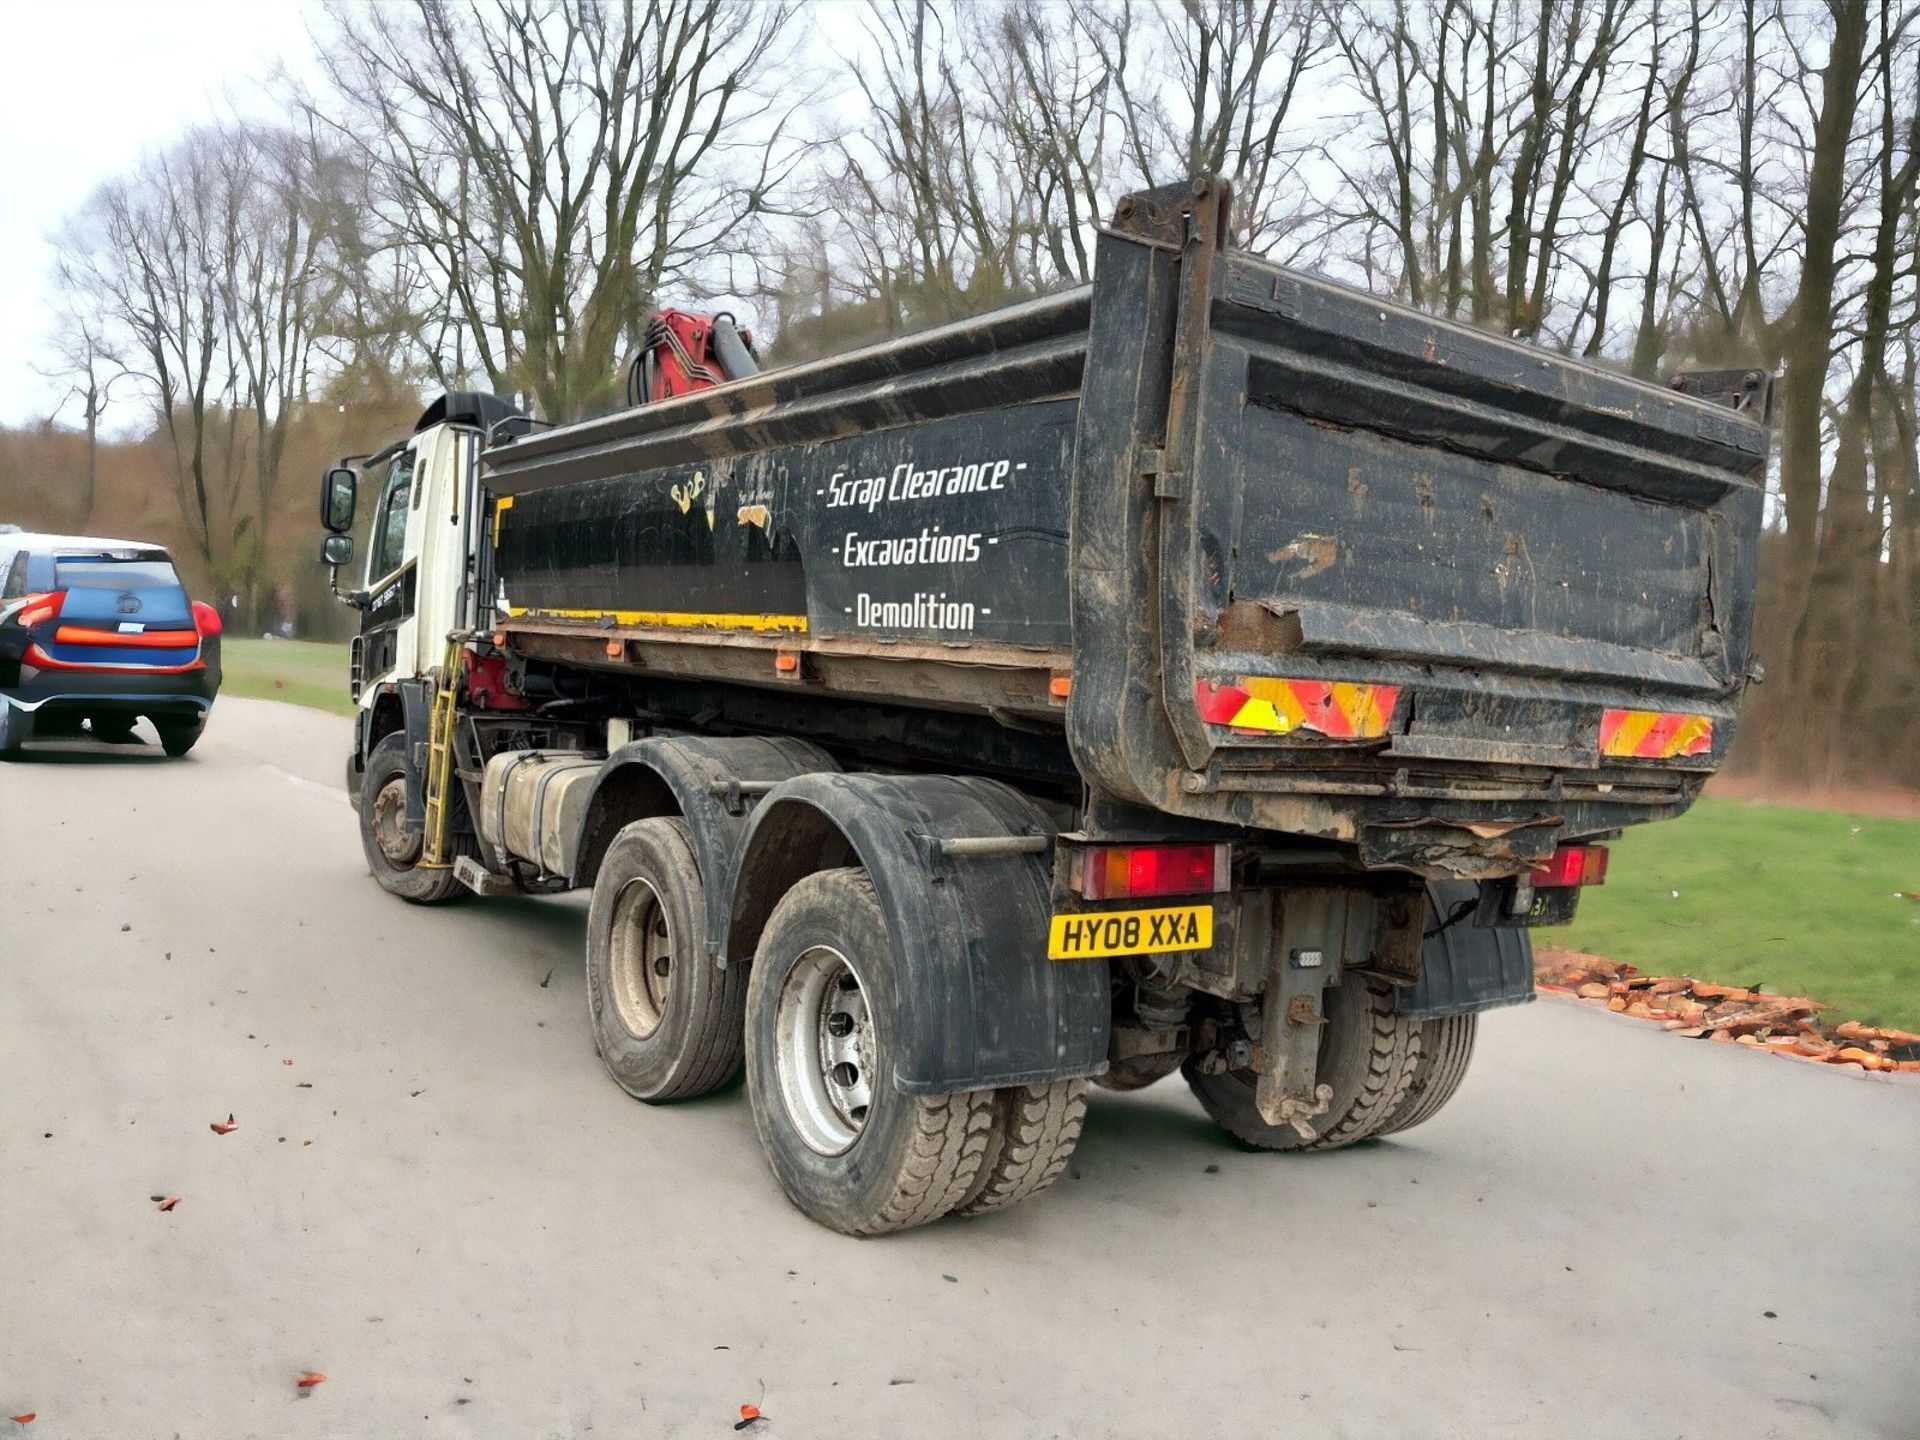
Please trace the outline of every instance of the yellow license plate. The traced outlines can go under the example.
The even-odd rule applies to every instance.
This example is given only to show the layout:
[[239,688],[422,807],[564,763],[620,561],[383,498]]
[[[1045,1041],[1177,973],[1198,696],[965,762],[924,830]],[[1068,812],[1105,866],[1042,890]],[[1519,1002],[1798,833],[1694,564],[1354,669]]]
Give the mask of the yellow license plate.
[[1048,952],[1050,959],[1067,960],[1202,949],[1212,947],[1214,914],[1211,904],[1153,909],[1056,913],[1051,917]]

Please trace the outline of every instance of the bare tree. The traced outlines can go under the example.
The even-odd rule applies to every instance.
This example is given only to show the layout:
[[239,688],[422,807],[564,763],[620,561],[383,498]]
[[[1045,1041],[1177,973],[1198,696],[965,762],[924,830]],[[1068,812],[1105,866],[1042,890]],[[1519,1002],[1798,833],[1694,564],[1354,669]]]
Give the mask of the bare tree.
[[96,304],[114,333],[112,344],[119,363],[146,387],[174,459],[178,498],[192,539],[211,566],[226,553],[218,525],[209,447],[216,411],[230,383],[220,293],[220,253],[239,198],[223,181],[218,133],[201,129],[143,161],[128,177],[111,181],[95,194],[64,233],[58,279],[63,290],[83,304]]
[[126,378],[123,366],[105,344],[106,321],[84,297],[68,294],[64,299],[53,342],[57,362],[41,372],[49,378],[66,383],[67,389],[53,414],[57,417],[70,401],[77,401],[85,436],[85,459],[77,513],[79,526],[84,529],[90,522],[98,486],[99,426],[107,411],[115,383]]
[[658,292],[714,250],[746,234],[782,175],[779,45],[790,7],[729,0],[633,0],[607,5],[513,0],[469,7],[443,0],[374,7],[335,6],[322,54],[333,91],[311,109],[371,170],[387,222],[428,260],[486,380],[503,392],[523,387],[544,416],[572,419],[603,404],[615,388],[620,347],[634,343]]

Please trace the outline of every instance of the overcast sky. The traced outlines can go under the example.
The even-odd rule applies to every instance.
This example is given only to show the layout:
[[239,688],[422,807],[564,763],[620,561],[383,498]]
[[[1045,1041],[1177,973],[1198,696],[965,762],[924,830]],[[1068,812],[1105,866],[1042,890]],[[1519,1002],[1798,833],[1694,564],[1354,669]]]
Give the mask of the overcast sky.
[[44,418],[64,389],[36,374],[52,320],[53,237],[64,217],[81,205],[96,186],[133,162],[141,152],[228,108],[247,113],[264,103],[261,94],[279,59],[306,70],[308,7],[299,0],[16,0],[5,6],[8,67],[0,92],[0,344],[0,424]]

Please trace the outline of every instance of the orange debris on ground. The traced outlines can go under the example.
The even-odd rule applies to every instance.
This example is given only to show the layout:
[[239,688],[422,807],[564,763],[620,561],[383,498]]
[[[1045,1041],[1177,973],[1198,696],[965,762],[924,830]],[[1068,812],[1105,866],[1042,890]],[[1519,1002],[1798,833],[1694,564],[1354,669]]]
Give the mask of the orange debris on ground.
[[1800,1058],[1882,1072],[1920,1072],[1920,1034],[1848,1021],[1826,1029],[1815,1017],[1828,1007],[1809,997],[1778,995],[1747,987],[1702,982],[1683,976],[1644,976],[1636,967],[1573,951],[1542,948],[1535,955],[1536,982],[1543,989],[1563,992],[1616,1012],[1657,1022],[1685,1037],[1742,1044]]

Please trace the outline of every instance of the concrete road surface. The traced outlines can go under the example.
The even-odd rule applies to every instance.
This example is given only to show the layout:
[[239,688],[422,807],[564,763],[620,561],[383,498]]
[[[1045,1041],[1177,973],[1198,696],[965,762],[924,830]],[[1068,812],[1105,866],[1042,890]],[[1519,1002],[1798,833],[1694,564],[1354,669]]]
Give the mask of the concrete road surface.
[[1487,1020],[1475,1072],[1445,1115],[1401,1139],[1312,1158],[1242,1154],[1210,1126],[1176,1079],[1131,1097],[1098,1092],[1072,1174],[1041,1200],[1004,1215],[861,1242],[821,1230],[789,1208],[764,1167],[741,1091],[661,1110],[632,1103],[602,1074],[589,1040],[581,965],[584,903],[569,898],[410,909],[368,879],[338,778],[348,723],[272,703],[225,699],[189,761],[74,743],[0,768],[0,1416],[33,1410],[32,1437],[730,1436],[742,1402],[760,1405],[771,1437],[1920,1436],[1920,1088],[1768,1058],[1550,1000]]

